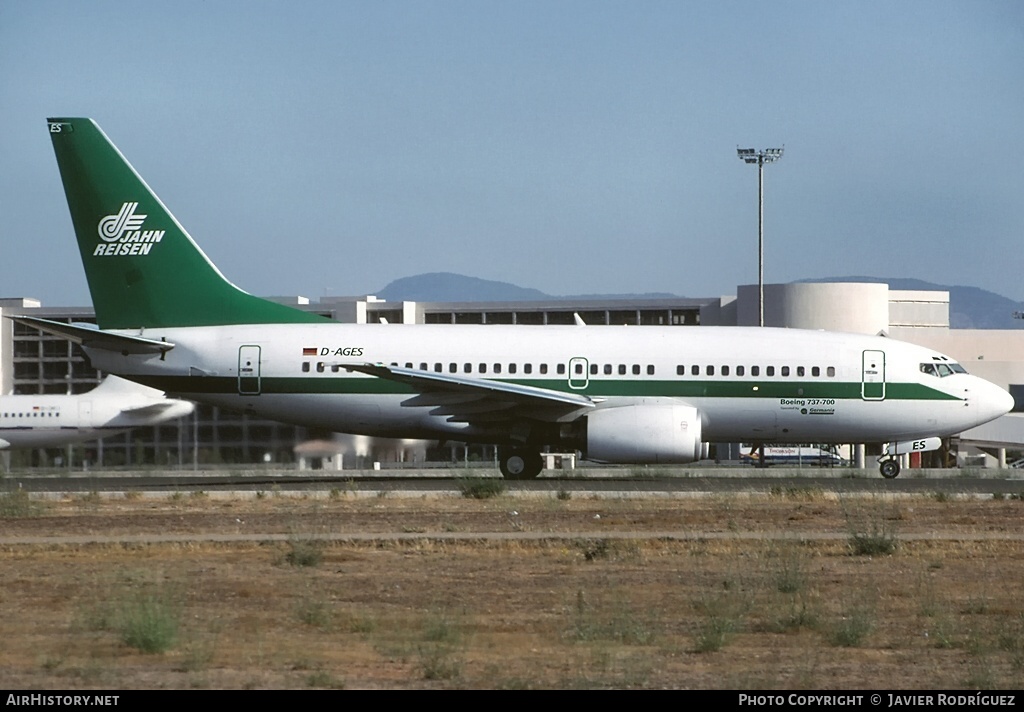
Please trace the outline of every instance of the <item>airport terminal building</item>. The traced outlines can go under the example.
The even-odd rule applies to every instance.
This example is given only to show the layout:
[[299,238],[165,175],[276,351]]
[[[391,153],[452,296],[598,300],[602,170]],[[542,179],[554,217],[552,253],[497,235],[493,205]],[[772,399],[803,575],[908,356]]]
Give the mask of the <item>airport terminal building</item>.
[[[959,446],[960,463],[998,465],[1005,463],[1006,451],[1024,450],[1024,331],[950,329],[948,292],[893,290],[883,283],[793,283],[764,285],[764,325],[882,335],[936,349],[958,360],[967,370],[1009,390],[1019,404],[1011,414],[962,435]],[[187,468],[221,464],[294,464],[329,457],[350,467],[367,467],[371,462],[468,457],[469,450],[455,446],[432,452],[426,444],[411,442],[377,442],[356,436],[345,437],[237,414],[211,406],[200,406],[192,416],[173,423],[55,450],[12,454],[12,463],[70,467],[155,465]],[[759,320],[759,286],[740,285],[735,296],[708,298],[562,300],[507,302],[388,302],[371,297],[330,297],[315,303],[300,297],[274,299],[345,323],[512,324],[543,325],[585,323],[588,327],[665,326],[697,328],[712,325],[756,326]],[[0,394],[78,394],[92,389],[104,375],[91,368],[79,347],[67,341],[0,318]],[[0,299],[0,316],[22,314],[58,321],[96,323],[91,307],[48,307],[31,298]],[[721,448],[723,458],[736,456],[735,449]],[[490,460],[494,453],[474,452],[474,457]]]

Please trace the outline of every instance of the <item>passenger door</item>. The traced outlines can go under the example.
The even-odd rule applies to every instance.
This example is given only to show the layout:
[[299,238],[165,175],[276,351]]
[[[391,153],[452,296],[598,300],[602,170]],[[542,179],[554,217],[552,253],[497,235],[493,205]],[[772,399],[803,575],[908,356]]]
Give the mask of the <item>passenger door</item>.
[[862,400],[885,400],[885,355],[883,351],[865,350],[862,355]]
[[239,348],[238,363],[238,394],[243,395],[259,395],[261,391],[261,382],[260,367],[261,347],[257,345],[244,345]]

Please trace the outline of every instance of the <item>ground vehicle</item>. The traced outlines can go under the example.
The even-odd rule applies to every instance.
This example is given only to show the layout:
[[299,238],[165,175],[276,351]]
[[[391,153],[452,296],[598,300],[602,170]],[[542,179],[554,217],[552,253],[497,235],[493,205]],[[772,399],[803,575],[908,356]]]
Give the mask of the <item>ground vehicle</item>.
[[[839,454],[835,446],[810,444],[774,444],[764,448],[764,461],[766,466],[781,465],[804,467],[822,467],[846,466],[848,462]],[[760,450],[754,446],[742,445],[741,462],[756,466],[760,464]]]

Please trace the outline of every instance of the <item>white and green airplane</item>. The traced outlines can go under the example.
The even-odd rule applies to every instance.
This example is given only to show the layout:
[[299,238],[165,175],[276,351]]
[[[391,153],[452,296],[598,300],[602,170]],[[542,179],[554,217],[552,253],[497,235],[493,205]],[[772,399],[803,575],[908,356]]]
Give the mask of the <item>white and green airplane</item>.
[[193,404],[187,401],[167,398],[163,392],[113,376],[108,376],[97,387],[85,393],[74,395],[25,394],[0,396],[0,449],[53,447],[105,437],[140,427],[153,426],[189,415],[194,409]]
[[16,320],[80,342],[96,367],[189,399],[281,421],[355,434],[497,444],[501,471],[508,478],[533,478],[542,470],[542,451],[579,451],[586,460],[609,463],[689,463],[707,455],[707,442],[890,443],[881,470],[889,478],[899,474],[898,453],[937,448],[941,436],[955,434],[1009,412],[1013,402],[1007,391],[971,375],[951,359],[931,350],[881,337],[775,328],[345,324],[252,296],[228,282],[93,120],[53,117],[48,123],[98,321],[97,331],[23,316]]

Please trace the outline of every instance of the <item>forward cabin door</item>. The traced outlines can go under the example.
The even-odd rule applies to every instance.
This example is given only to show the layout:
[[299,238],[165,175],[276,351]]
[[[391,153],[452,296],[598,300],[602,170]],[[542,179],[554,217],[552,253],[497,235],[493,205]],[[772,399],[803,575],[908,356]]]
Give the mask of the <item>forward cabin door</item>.
[[261,347],[257,345],[244,345],[239,347],[238,364],[238,394],[243,395],[259,395],[261,391],[261,382],[260,367]]
[[865,350],[862,355],[862,400],[885,400],[885,355],[883,351]]

